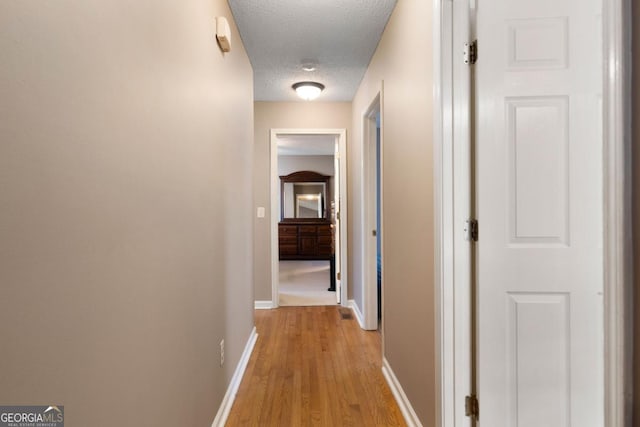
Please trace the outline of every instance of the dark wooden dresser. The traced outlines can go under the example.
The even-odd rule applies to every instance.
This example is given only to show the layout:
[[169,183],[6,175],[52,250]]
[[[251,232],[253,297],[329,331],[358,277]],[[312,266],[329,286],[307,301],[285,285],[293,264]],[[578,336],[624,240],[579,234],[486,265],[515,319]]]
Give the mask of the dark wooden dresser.
[[279,260],[330,260],[334,252],[333,241],[333,227],[331,223],[325,221],[311,222],[307,221],[303,222],[294,222],[290,220],[284,223],[280,222],[278,227],[279,239]]

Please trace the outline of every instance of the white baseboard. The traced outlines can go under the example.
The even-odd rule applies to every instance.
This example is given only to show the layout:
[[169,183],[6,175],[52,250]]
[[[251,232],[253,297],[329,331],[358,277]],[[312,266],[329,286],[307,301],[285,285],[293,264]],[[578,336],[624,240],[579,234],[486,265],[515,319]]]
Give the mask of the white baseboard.
[[351,308],[359,324],[362,329],[365,329],[364,324],[364,319],[362,314],[354,300],[349,300],[348,303],[349,308]]
[[256,300],[254,303],[254,308],[257,309],[273,309],[274,307],[273,302],[270,300],[260,301]]
[[397,378],[393,372],[386,358],[383,358],[382,372],[397,402],[406,422],[409,427],[423,427],[409,400],[403,390]]
[[229,385],[217,414],[212,424],[212,427],[224,427],[234,401],[248,363],[258,336],[255,326],[252,330],[242,355]]

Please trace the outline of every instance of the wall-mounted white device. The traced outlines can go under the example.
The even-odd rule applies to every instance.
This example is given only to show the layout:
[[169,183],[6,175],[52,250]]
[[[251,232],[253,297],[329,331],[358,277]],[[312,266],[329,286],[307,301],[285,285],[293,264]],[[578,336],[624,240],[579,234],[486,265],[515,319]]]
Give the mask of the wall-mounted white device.
[[227,19],[223,17],[216,17],[216,36],[218,44],[223,52],[228,52],[231,50],[230,35],[231,37],[229,25]]

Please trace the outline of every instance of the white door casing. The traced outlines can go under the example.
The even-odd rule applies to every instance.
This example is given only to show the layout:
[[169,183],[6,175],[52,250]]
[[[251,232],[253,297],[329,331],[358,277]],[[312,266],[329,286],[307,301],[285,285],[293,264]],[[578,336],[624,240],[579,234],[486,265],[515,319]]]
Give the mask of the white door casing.
[[[363,238],[362,252],[363,304],[364,330],[376,330],[378,326],[377,281],[377,238],[376,233],[381,233],[382,239],[382,230],[377,230],[377,198],[376,177],[378,172],[376,163],[377,155],[376,151],[377,131],[376,114],[380,115],[381,128],[380,137],[380,145],[382,153],[382,82],[379,90],[362,116],[363,135],[362,146],[362,179],[361,198],[362,208],[361,234]],[[382,157],[379,162],[382,166]],[[380,215],[382,216],[382,206]]]
[[[338,178],[334,183],[336,188],[340,186],[340,194],[341,218],[347,218],[347,205],[346,201],[348,196],[346,166],[347,161],[346,134],[346,129],[308,129],[285,128],[281,129],[270,129],[270,179],[271,219],[271,273],[272,295],[271,308],[277,308],[279,304],[279,295],[278,291],[279,275],[278,223],[280,204],[280,184],[278,172],[278,158],[277,151],[279,135],[335,135],[340,155],[339,171],[336,172]],[[339,250],[341,279],[339,293],[336,297],[342,306],[347,306],[347,291],[347,250]],[[339,241],[335,242],[336,247],[347,248],[347,220],[340,221]]]
[[479,425],[489,427],[580,426],[604,426],[603,357],[603,219],[602,64],[601,5],[599,0],[542,0],[534,2],[521,0],[478,0],[475,11],[479,58],[475,66],[476,168],[476,209],[480,235],[477,245],[477,392],[480,403]]
[[437,393],[438,403],[437,425],[444,427],[471,427],[472,418],[465,416],[465,396],[472,395],[471,306],[471,245],[465,238],[463,224],[471,217],[470,194],[470,112],[471,108],[470,67],[463,63],[463,45],[471,39],[469,21],[469,0],[435,0],[433,31],[434,45],[434,140],[435,246],[436,314],[438,337],[437,362],[438,376]]
[[335,282],[336,296],[337,303],[341,304],[341,291],[342,287],[341,282],[341,245],[339,244],[341,236],[341,224],[342,220],[341,211],[341,200],[340,181],[341,177],[340,166],[341,162],[340,155],[340,143],[337,136],[334,149],[334,176],[333,180],[334,184],[334,192],[333,196],[334,210],[334,218],[333,218],[335,226],[334,231],[334,249],[335,247],[334,259],[335,267],[334,272],[335,276],[334,278]]

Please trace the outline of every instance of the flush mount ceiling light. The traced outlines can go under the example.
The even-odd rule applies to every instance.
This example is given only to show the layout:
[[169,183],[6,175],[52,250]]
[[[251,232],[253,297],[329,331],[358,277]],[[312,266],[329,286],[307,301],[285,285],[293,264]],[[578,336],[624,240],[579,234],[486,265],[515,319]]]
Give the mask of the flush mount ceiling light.
[[322,83],[306,81],[304,82],[299,82],[292,85],[292,87],[296,92],[299,97],[305,100],[312,100],[318,97],[325,87]]

